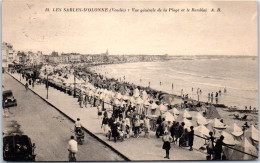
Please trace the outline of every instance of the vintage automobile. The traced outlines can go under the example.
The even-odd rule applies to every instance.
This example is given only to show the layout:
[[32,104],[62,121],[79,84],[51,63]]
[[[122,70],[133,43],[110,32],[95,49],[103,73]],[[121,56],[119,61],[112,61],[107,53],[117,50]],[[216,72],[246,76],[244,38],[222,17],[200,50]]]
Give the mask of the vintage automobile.
[[35,161],[36,154],[35,156],[34,152],[35,148],[36,148],[34,142],[32,145],[31,140],[27,135],[13,135],[11,136],[5,136],[3,139],[3,159],[6,161]]
[[2,100],[4,101],[2,101],[3,107],[4,108],[15,106],[17,106],[17,100],[15,99],[11,90],[5,90],[7,91],[3,91],[2,98],[3,96]]

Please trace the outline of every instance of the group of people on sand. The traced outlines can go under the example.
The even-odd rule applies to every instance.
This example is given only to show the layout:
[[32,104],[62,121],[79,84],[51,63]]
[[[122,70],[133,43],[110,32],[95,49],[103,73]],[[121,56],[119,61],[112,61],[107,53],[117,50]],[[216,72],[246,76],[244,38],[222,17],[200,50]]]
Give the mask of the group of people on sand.
[[225,143],[223,142],[224,138],[224,137],[222,134],[219,139],[215,141],[216,138],[213,136],[213,132],[209,132],[209,136],[210,136],[207,140],[207,147],[206,145],[207,151],[207,160],[224,160],[226,159],[224,153],[223,155],[223,150],[222,148]]
[[256,113],[257,111],[255,106],[252,111],[252,107],[250,105],[249,107],[245,106],[245,112],[251,112]]

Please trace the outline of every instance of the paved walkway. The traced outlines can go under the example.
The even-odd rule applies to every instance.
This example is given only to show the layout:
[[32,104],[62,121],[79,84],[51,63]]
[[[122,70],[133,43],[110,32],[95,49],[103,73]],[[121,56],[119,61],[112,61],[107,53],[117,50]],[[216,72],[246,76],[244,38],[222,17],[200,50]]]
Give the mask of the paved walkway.
[[[74,98],[65,93],[51,87],[49,87],[48,99],[46,99],[47,91],[44,84],[40,85],[37,85],[33,88],[29,86],[35,93],[44,98],[62,112],[70,117],[75,120],[79,117],[83,126],[98,137],[114,148],[127,157],[131,160],[140,161],[149,160],[169,160],[164,158],[165,154],[165,150],[162,149],[162,140],[155,137],[155,133],[150,131],[150,139],[143,137],[142,133],[139,138],[129,138],[122,142],[113,143],[113,141],[109,141],[102,131],[101,126],[101,119],[98,119],[97,113],[97,109],[93,107],[84,108],[80,108],[77,101],[77,98]],[[206,154],[198,150],[198,149],[205,141],[195,136],[194,141],[194,150],[189,152],[188,148],[182,148],[177,146],[179,145],[172,144],[172,147],[170,151],[170,160],[205,160]],[[11,74],[13,77],[20,81],[20,74]],[[26,83],[25,79],[21,79],[21,81],[24,85]],[[74,126],[71,126],[72,129]]]

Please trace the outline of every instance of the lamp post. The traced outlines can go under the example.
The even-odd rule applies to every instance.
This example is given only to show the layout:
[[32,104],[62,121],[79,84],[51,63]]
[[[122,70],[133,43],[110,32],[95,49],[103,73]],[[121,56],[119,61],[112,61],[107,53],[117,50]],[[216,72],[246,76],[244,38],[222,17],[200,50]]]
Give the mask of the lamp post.
[[47,76],[47,94],[46,99],[48,99],[48,73]]
[[45,68],[45,72],[47,76],[46,86],[47,92],[46,99],[48,99],[48,73],[46,69]]
[[76,96],[76,79],[75,74],[76,74],[74,70],[74,99]]

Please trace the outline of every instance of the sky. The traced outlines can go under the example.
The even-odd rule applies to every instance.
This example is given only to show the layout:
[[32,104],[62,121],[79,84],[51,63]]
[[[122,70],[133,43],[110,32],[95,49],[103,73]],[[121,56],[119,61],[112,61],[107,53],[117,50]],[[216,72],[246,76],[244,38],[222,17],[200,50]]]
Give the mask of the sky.
[[[97,54],[104,53],[107,49],[111,55],[123,54],[180,55],[241,55],[258,56],[257,6],[257,2],[194,2],[152,1],[154,2],[144,1],[140,2],[134,1],[130,2],[116,1],[105,2],[76,0],[46,0],[42,1],[38,0],[4,0],[2,3],[2,41],[11,43],[15,50],[34,51],[41,51],[45,54],[49,54],[53,51],[68,53],[73,52],[84,54]],[[106,8],[125,9],[130,12],[64,12],[64,8]],[[154,8],[156,10],[165,8],[168,12],[132,12],[132,8],[141,9],[150,9]],[[198,8],[207,9],[207,12],[187,12],[187,9]],[[169,12],[169,8],[179,9],[179,12]],[[62,12],[56,12],[52,10],[57,8],[61,8]],[[220,12],[211,12],[212,7],[215,11],[220,7]],[[46,12],[46,7],[51,10]],[[181,13],[181,9],[186,10]]]

